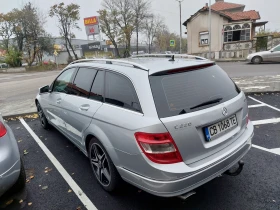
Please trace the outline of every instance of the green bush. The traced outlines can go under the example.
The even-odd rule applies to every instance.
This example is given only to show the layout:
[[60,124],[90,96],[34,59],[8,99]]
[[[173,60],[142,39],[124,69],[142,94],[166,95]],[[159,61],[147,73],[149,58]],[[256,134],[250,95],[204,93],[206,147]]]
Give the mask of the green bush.
[[22,56],[21,52],[20,52],[14,48],[10,48],[12,49],[9,49],[7,55],[5,57],[5,61],[3,61],[9,65],[9,66],[14,67],[20,67],[21,65]]

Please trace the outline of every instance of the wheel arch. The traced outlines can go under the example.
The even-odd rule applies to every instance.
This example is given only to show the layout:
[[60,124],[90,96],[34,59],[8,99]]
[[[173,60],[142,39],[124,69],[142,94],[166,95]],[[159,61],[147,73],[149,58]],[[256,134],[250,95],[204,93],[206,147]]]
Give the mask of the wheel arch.
[[86,153],[88,154],[89,144],[91,139],[94,138],[95,138],[102,144],[115,166],[119,166],[119,158],[115,150],[115,149],[107,136],[103,131],[103,130],[95,125],[92,124],[88,127],[87,132],[84,138],[84,145],[86,149]]

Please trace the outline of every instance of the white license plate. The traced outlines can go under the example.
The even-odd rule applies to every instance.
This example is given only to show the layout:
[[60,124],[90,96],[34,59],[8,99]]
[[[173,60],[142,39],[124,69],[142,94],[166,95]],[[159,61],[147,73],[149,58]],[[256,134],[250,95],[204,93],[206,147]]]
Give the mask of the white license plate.
[[230,117],[213,125],[209,126],[204,128],[204,131],[206,138],[207,141],[210,141],[218,137],[219,135],[220,134],[226,132],[226,131],[231,129],[237,126],[238,124],[237,120],[236,115],[234,115]]

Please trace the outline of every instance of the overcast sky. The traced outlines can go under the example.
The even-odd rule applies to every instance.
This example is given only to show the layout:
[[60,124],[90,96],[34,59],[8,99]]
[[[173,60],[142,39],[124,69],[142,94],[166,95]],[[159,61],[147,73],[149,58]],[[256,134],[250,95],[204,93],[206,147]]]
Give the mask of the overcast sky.
[[[263,21],[269,21],[266,27],[273,30],[280,30],[280,0],[230,0],[227,2],[237,3],[246,5],[245,10],[255,10],[260,12],[262,22]],[[66,4],[70,3],[74,3],[79,4],[81,8],[80,12],[81,18],[79,24],[82,30],[75,33],[77,38],[86,39],[85,30],[83,24],[83,18],[86,17],[97,15],[97,11],[101,8],[101,0],[31,0],[31,2],[38,6],[43,12],[47,13],[50,7],[55,4],[59,3],[63,1]],[[175,0],[152,0],[152,9],[154,13],[159,14],[164,17],[166,24],[171,32],[175,32],[179,34],[179,3]],[[184,0],[182,3],[182,23],[206,4],[207,0]],[[29,0],[0,0],[0,13],[4,13],[8,12],[14,8],[20,8],[25,3]],[[49,18],[46,27],[47,31],[51,33],[54,36],[58,36],[59,34],[57,27],[56,28],[57,23],[55,19]],[[216,0],[212,0],[213,4]],[[183,27],[183,34],[185,30]]]

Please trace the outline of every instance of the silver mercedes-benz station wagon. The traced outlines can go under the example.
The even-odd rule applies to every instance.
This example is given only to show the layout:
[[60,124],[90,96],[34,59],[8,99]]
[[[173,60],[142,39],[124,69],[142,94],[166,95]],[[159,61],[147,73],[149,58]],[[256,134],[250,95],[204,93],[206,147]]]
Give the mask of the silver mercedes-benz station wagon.
[[89,59],[76,61],[67,66],[58,76],[51,85],[42,87],[35,101],[43,128],[51,125],[57,129],[78,147],[88,156],[95,177],[105,190],[112,191],[118,187],[123,180],[143,190],[155,195],[164,197],[185,196],[201,185],[223,174],[235,176],[242,172],[243,164],[242,157],[250,150],[253,133],[253,126],[248,117],[247,99],[244,94],[221,68],[213,62],[199,57],[184,55],[143,55],[120,60],[100,59]]

